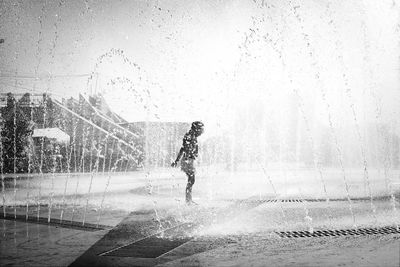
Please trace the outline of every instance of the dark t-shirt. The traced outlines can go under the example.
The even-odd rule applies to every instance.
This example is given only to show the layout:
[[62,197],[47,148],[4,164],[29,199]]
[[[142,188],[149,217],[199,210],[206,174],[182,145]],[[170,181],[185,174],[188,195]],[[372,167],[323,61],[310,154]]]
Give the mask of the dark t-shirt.
[[188,158],[193,159],[197,158],[198,154],[198,146],[197,137],[190,131],[187,133],[186,133],[183,139],[183,145],[184,154],[183,159]]

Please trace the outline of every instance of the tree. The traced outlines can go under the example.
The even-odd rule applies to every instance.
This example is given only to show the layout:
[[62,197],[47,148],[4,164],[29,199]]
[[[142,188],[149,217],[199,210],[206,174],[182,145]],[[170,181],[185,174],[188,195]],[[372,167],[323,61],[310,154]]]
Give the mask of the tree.
[[1,108],[0,112],[1,112],[3,118],[1,132],[1,138],[3,150],[2,160],[3,162],[3,171],[6,173],[14,173],[27,172],[28,164],[28,156],[30,144],[29,140],[33,130],[30,121],[19,106],[17,101],[12,93],[7,93],[7,103],[5,107]]

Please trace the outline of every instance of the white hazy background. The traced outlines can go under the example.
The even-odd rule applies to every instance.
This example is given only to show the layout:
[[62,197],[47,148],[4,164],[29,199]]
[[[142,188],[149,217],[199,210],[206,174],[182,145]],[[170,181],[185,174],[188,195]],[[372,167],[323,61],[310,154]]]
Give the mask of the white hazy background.
[[192,1],[1,1],[0,6],[0,32],[4,42],[0,44],[0,92],[46,91],[60,97],[77,97],[78,93],[102,93],[111,107],[129,121],[181,121],[204,120],[207,126],[206,137],[228,131],[234,131],[242,121],[254,120],[257,126],[262,119],[277,122],[282,131],[289,131],[294,120],[301,120],[304,114],[314,130],[320,126],[329,127],[329,121],[340,131],[358,124],[361,129],[376,121],[389,123],[396,133],[399,114],[400,46],[400,2],[395,0],[380,1]]

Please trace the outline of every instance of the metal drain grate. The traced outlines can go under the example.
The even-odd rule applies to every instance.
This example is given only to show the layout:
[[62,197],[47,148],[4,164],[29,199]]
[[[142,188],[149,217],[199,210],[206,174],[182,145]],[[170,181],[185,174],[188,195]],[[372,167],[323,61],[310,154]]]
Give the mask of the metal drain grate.
[[285,203],[290,202],[304,202],[300,199],[282,199],[279,201]]
[[300,203],[304,201],[300,199],[244,199],[246,200],[241,200],[237,202],[238,205],[247,204],[251,204],[260,205],[266,203],[276,203],[280,202],[285,203]]
[[95,231],[109,229],[113,228],[111,226],[91,224],[92,223],[86,223],[82,226],[82,222],[80,222],[65,220],[62,221],[58,219],[54,219],[52,218],[50,222],[48,222],[48,218],[39,217],[39,219],[36,217],[29,217],[27,220],[25,215],[18,215],[14,216],[13,214],[9,214],[5,216],[4,217],[4,213],[0,214],[0,219],[10,220],[24,222],[39,224],[52,226],[73,229],[87,231]]
[[[294,203],[313,202],[327,202],[327,199],[318,198],[316,199],[309,199],[311,198],[303,199],[294,198],[292,199],[264,199],[248,198],[250,199],[245,199],[237,201],[236,203],[240,205],[247,204],[260,205],[266,203]],[[332,198],[334,199],[329,199],[330,202],[342,202],[349,201],[345,198]],[[351,198],[352,201],[368,201],[371,199],[369,198]]]
[[400,234],[400,229],[394,226],[386,226],[388,227],[376,228],[365,228],[355,229],[333,230],[319,230],[311,232],[309,231],[286,231],[274,232],[282,238],[295,238],[318,237],[324,237],[347,236],[352,236],[369,235],[382,234],[380,235],[391,234]]
[[264,203],[275,203],[279,201],[276,199],[268,199],[266,200],[262,200],[259,202]]
[[276,199],[244,199],[246,200],[241,200],[236,202],[236,205],[247,205],[245,204],[254,205],[260,205],[266,203],[275,203],[279,201]]
[[[327,202],[327,199],[325,198],[318,198],[316,199],[304,199],[304,201],[311,202]],[[331,198],[333,199],[329,199],[329,201],[334,202],[344,202],[349,200],[346,198]],[[358,198],[351,198],[351,201],[370,201],[370,198],[362,197]]]

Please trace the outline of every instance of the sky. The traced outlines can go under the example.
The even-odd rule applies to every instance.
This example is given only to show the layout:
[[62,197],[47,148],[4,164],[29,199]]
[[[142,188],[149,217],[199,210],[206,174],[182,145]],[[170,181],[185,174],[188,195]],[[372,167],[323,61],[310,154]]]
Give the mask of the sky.
[[400,86],[400,0],[331,1],[325,0],[287,1],[248,0],[190,1],[167,0],[163,1],[80,1],[5,1],[0,1],[0,37],[5,41],[0,46],[0,92],[19,91],[49,92],[60,97],[76,96],[80,94],[102,93],[111,107],[129,121],[157,120],[166,121],[183,121],[204,120],[209,127],[209,132],[217,132],[225,125],[233,125],[242,113],[249,118],[258,112],[264,113],[273,120],[291,124],[292,104],[303,108],[310,121],[328,125],[330,118],[335,125],[345,127],[347,122],[367,123],[379,114],[384,120],[392,120],[399,114]]

